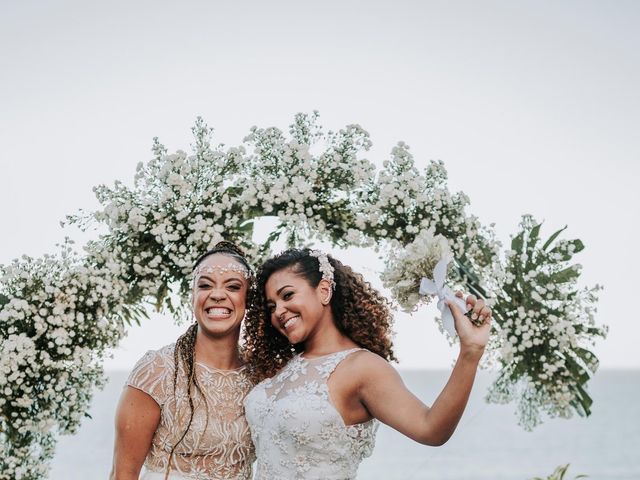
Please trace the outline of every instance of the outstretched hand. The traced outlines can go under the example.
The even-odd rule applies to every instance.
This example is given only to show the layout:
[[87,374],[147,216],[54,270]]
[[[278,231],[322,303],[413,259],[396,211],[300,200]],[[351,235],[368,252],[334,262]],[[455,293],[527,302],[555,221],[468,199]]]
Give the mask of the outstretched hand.
[[[460,339],[461,350],[467,350],[475,351],[481,354],[484,350],[489,338],[489,334],[491,327],[491,318],[492,312],[483,299],[478,299],[473,295],[467,295],[466,300],[467,309],[470,313],[471,318],[469,318],[452,302],[446,302],[453,315],[455,323],[455,327]],[[463,298],[463,293],[458,291],[456,297]]]

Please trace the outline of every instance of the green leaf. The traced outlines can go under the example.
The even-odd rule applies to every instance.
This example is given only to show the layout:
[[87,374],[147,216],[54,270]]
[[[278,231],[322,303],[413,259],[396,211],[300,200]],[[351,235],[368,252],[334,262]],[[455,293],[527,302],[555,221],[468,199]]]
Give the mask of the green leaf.
[[588,327],[584,329],[584,331],[588,336],[592,336],[593,337],[598,336],[604,338],[606,337],[606,331],[607,330],[596,327]]
[[584,411],[584,415],[583,416],[587,417],[591,415],[591,408],[593,404],[593,400],[583,387],[579,386],[578,388],[582,394],[581,401],[582,407]]
[[254,221],[252,219],[244,222],[238,227],[238,231],[241,232],[253,234],[254,225]]
[[269,249],[271,244],[279,238],[283,231],[285,225],[280,225],[270,233],[265,241],[259,249],[261,255]]
[[539,223],[532,228],[529,234],[528,242],[527,243],[528,250],[532,250],[537,243],[539,236],[540,229],[542,224],[540,223]]
[[162,310],[163,302],[164,299],[168,293],[168,286],[165,281],[160,287],[156,298],[155,308],[158,313]]
[[595,369],[599,363],[598,359],[594,353],[584,348],[579,347],[573,352],[588,366],[595,365]]
[[579,271],[572,267],[568,267],[564,269],[554,273],[549,276],[549,281],[555,283],[567,283],[573,280],[579,276]]
[[576,389],[577,393],[575,401],[570,402],[580,416],[586,417],[590,416],[591,412],[591,408],[593,401],[591,397],[581,385],[576,385]]
[[585,247],[583,243],[580,239],[576,239],[569,242],[573,244],[575,248],[574,253],[574,254],[577,253],[581,252]]
[[568,241],[567,244],[573,245],[574,249],[573,253],[570,253],[564,248],[561,249],[559,245],[555,247],[549,251],[549,254],[560,254],[561,256],[560,261],[567,261],[571,259],[573,255],[580,252],[584,249],[584,245],[582,241],[578,239],[573,239],[575,240]]
[[142,325],[140,321],[137,317],[127,310],[123,309],[122,316],[123,319],[128,326],[132,326],[134,323],[138,326]]
[[590,378],[589,374],[574,358],[570,357],[566,357],[565,361],[568,369],[573,375],[576,380],[581,384],[586,383]]
[[[529,480],[563,480],[568,470],[570,464],[565,464],[567,465],[562,465],[557,467],[552,474],[544,478],[540,477],[534,477]],[[577,480],[583,478],[587,478],[587,476],[582,474],[575,477],[574,476],[574,480]]]
[[174,306],[170,296],[167,296],[164,300],[164,304],[169,312],[172,314],[175,314],[176,312],[176,307]]
[[139,326],[141,323],[141,319],[144,318],[149,319],[148,314],[145,308],[141,305],[132,304],[130,305],[126,305],[122,307],[121,315],[124,321],[130,326],[134,323]]
[[519,253],[523,252],[522,251],[523,241],[524,232],[521,232],[513,238],[511,244],[511,250],[513,250]]
[[465,277],[472,282],[476,284],[480,282],[478,275],[469,268],[464,260],[460,259],[462,260],[456,261],[457,268],[458,266],[459,273],[461,277]]
[[547,249],[553,242],[563,231],[567,229],[567,225],[551,235],[547,241],[543,244],[542,250],[546,251]]
[[552,263],[557,263],[563,261],[568,261],[572,258],[572,254],[570,254],[563,250],[562,252],[560,246],[557,246],[553,248],[548,252],[550,255],[559,254],[561,259],[557,260],[553,259]]

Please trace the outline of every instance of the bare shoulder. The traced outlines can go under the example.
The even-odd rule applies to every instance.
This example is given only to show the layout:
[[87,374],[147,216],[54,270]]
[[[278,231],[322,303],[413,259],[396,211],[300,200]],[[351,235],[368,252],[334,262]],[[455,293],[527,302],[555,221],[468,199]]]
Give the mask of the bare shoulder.
[[388,361],[379,355],[367,350],[360,350],[348,356],[344,362],[347,368],[362,381],[366,382],[398,375],[396,371]]

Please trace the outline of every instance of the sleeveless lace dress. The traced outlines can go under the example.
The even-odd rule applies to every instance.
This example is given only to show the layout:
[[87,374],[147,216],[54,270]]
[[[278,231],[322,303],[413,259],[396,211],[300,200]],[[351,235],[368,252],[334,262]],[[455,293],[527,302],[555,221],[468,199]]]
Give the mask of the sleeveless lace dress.
[[[249,429],[244,416],[243,399],[252,386],[244,366],[236,370],[219,370],[196,362],[196,377],[205,395],[209,408],[207,412],[203,396],[193,389],[192,394],[195,412],[192,424],[185,438],[176,448],[171,463],[171,479],[224,480],[251,480],[252,463],[255,457]],[[174,361],[174,343],[156,351],[150,351],[136,364],[126,383],[148,394],[157,402],[161,409],[161,419],[153,438],[150,450],[145,460],[146,471],[142,479],[163,479],[169,460],[169,452],[185,430],[189,420],[189,409],[186,387],[187,381],[183,366],[179,367],[177,387],[175,394],[173,389]]]
[[361,460],[370,455],[373,449],[378,422],[374,419],[364,423],[347,426],[330,400],[327,380],[339,363],[351,353],[361,350],[356,348],[308,360],[300,354],[292,358],[277,375],[258,384],[245,399],[246,415],[256,449],[257,459],[255,480],[285,480],[289,479],[320,480],[341,480],[354,479]]

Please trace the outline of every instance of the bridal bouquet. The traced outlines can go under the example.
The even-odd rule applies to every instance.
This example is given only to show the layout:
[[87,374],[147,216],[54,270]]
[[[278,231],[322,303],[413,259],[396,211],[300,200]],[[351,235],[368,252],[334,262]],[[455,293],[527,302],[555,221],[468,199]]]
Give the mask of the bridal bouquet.
[[452,257],[448,241],[443,235],[435,235],[433,227],[420,231],[415,237],[414,241],[404,247],[398,242],[393,244],[387,257],[381,278],[385,287],[390,289],[393,297],[404,311],[408,313],[415,312],[421,304],[429,304],[433,297],[419,294],[422,278],[434,279],[434,268],[442,258]]

